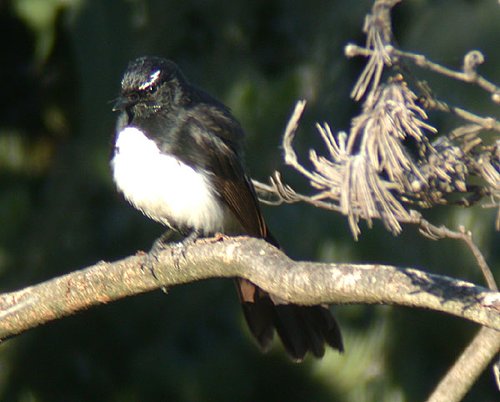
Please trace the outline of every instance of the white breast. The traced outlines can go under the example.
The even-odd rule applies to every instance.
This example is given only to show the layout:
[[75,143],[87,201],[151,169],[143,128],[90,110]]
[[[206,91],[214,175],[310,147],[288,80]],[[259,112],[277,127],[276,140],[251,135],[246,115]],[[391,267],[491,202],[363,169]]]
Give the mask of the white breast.
[[115,153],[111,163],[113,171],[114,180],[119,190],[123,193],[127,200],[146,215],[159,222],[169,226],[173,224],[198,229],[207,234],[219,231],[223,231],[224,213],[208,181],[208,173],[197,171],[170,155],[162,154],[158,148],[155,142],[146,137],[139,129],[132,127],[127,127],[118,134],[115,145]]

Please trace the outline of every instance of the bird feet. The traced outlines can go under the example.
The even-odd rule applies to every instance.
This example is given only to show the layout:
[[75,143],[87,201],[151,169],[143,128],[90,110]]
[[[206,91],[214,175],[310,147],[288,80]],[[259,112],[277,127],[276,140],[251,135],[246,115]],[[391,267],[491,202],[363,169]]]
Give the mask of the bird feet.
[[174,261],[174,265],[176,268],[180,268],[180,260],[186,258],[186,249],[193,244],[199,236],[199,232],[195,230],[191,231],[184,239],[179,242],[173,243],[169,242],[173,234],[173,230],[167,230],[162,236],[155,240],[150,250],[146,255],[146,260],[143,265],[143,268],[147,268],[155,279],[158,280],[157,276],[154,269],[154,265],[159,262],[159,255],[168,248],[170,249],[171,255]]

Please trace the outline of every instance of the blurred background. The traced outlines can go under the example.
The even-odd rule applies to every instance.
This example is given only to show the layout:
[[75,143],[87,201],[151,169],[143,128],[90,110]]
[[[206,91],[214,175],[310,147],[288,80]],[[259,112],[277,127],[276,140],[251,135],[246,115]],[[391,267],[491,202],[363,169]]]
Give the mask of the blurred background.
[[[110,174],[109,159],[116,115],[111,110],[127,61],[142,55],[160,55],[176,61],[190,80],[229,105],[247,132],[247,164],[253,177],[263,182],[277,168],[296,189],[308,194],[307,181],[283,167],[280,145],[282,133],[296,99],[305,98],[309,103],[295,144],[305,161],[309,147],[325,152],[313,123],[327,120],[335,131],[346,130],[360,108],[348,95],[363,65],[363,60],[346,60],[342,49],[348,42],[363,43],[362,25],[372,1],[334,1],[264,0],[227,2],[220,0],[21,0],[0,2],[0,290],[11,291],[105,260],[112,261],[149,248],[164,229],[141,215],[116,193]],[[323,360],[308,359],[300,365],[289,362],[278,342],[269,354],[262,355],[248,334],[231,280],[213,280],[172,288],[167,295],[159,291],[116,302],[37,328],[0,345],[0,401],[61,401],[420,401],[427,395],[478,329],[476,325],[438,313],[383,306],[334,306],[343,330],[346,352],[342,355],[329,351]],[[375,262],[415,267],[484,284],[476,265],[463,244],[449,240],[434,242],[423,238],[410,226],[396,239],[377,223],[371,231],[364,226],[360,240],[354,243],[344,218],[303,204],[264,208],[270,227],[291,258],[340,262]],[[500,30],[500,8],[495,0],[406,0],[394,10],[394,30],[401,48],[425,54],[434,61],[459,69],[464,53],[476,48],[485,53],[488,62],[479,70],[492,81],[500,81],[498,42]],[[494,210],[453,207],[424,212],[430,221],[455,228],[461,224],[472,230],[491,267],[498,273],[499,237],[494,231]],[[499,115],[486,94],[475,88],[415,70],[416,76],[427,79],[439,97],[482,115]],[[490,369],[486,371],[465,401],[498,401]],[[431,114],[431,123],[444,133],[461,123],[443,114]]]

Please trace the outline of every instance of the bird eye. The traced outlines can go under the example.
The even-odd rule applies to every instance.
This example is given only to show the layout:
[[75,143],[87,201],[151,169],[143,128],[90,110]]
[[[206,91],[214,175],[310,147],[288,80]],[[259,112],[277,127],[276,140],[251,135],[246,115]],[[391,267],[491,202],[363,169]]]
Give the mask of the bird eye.
[[135,91],[128,94],[128,98],[130,103],[135,103],[139,101],[139,94]]

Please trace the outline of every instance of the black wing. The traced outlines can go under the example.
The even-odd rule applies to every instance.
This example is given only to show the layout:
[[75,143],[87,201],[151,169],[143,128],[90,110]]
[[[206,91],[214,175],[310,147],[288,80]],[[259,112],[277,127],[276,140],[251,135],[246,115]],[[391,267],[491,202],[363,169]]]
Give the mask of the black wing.
[[243,133],[239,124],[230,114],[227,110],[207,104],[201,104],[176,117],[181,119],[178,132],[174,134],[176,138],[168,151],[174,153],[186,163],[196,168],[203,169],[213,175],[211,179],[220,198],[227,206],[241,226],[242,233],[271,240],[267,228],[260,210],[256,194],[252,184],[243,167],[243,157],[241,149],[241,143],[243,139]]
[[[243,135],[240,126],[231,116],[227,110],[206,105],[199,105],[194,111],[183,117],[183,125],[176,142],[182,146],[182,152],[178,152],[187,163],[213,173],[212,180],[220,197],[234,215],[241,226],[243,233],[262,238],[277,246],[277,243],[269,232],[260,210],[255,190],[243,167],[241,144]],[[296,361],[301,361],[309,350],[318,357],[323,356],[325,343],[341,351],[343,347],[339,326],[326,306],[303,306],[283,304],[246,279],[236,278],[236,286],[248,326],[263,350],[268,350],[276,329],[287,351]]]

